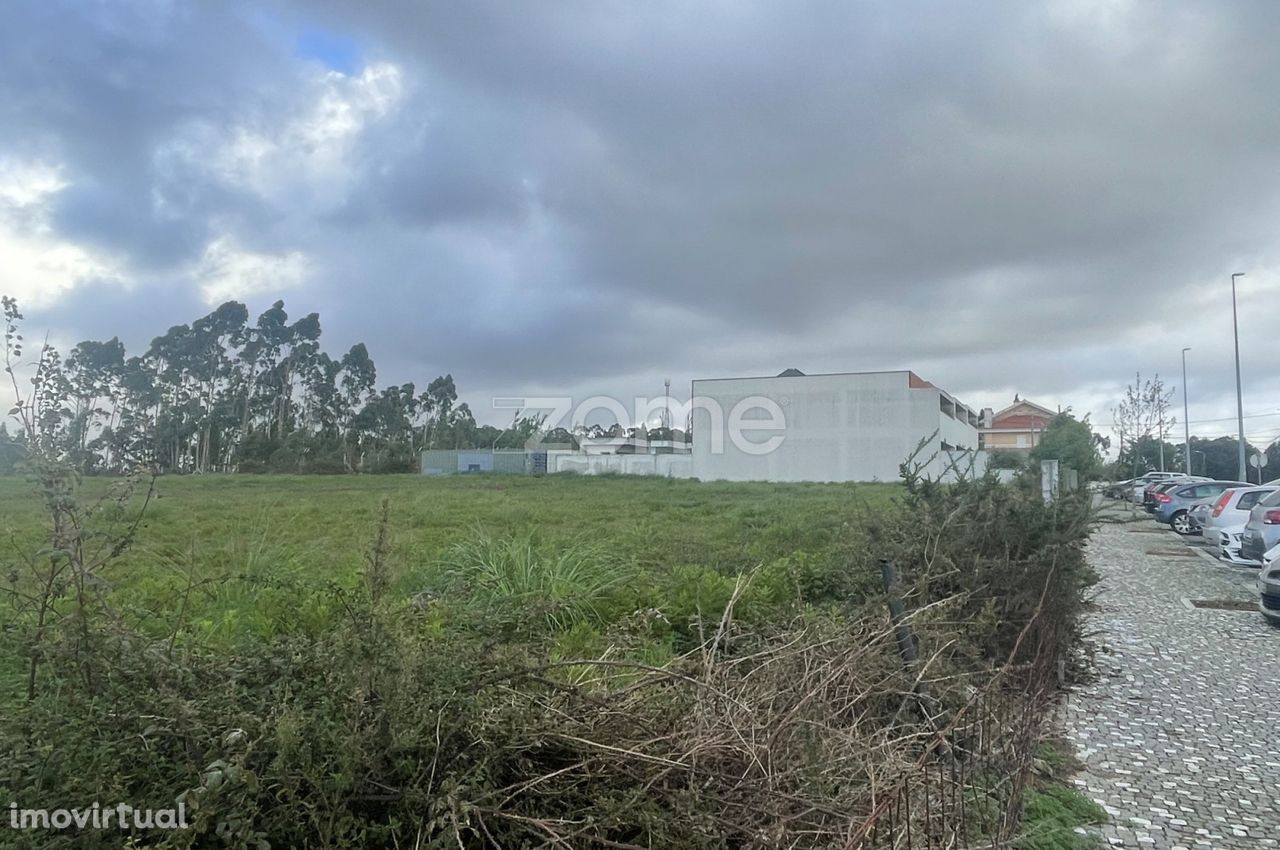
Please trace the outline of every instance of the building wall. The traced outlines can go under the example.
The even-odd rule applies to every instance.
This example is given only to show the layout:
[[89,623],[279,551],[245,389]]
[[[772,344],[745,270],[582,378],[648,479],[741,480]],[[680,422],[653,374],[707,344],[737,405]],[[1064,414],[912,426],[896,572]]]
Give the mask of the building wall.
[[426,450],[421,453],[421,473],[427,475],[436,475],[475,472],[489,472],[515,474],[531,473],[534,469],[533,457],[535,453],[521,450],[497,450],[478,449],[476,450]]
[[[921,456],[921,461],[941,449],[942,442],[977,449],[976,414],[962,406],[960,419],[942,413],[943,392],[927,384],[911,388],[907,371],[897,372],[706,380],[693,382],[693,397],[714,401],[725,416],[722,423],[715,422],[712,414],[699,404],[693,412],[693,474],[702,480],[841,481],[898,480],[900,465],[923,439],[938,431]],[[735,407],[755,395],[772,399],[782,409],[785,421],[781,444],[768,454],[754,454],[735,445],[727,433],[728,418]],[[746,433],[746,439],[757,444],[776,434],[770,430]],[[940,469],[943,463],[936,459],[933,466]]]
[[[470,472],[524,474],[567,472],[594,474],[609,472],[632,475],[656,475],[665,477],[692,478],[690,454],[686,453],[652,454],[590,455],[584,452],[555,449],[545,451],[481,450],[432,450],[421,452],[421,472],[426,475],[449,475]],[[539,456],[545,457],[545,466],[539,465]]]
[[575,453],[555,455],[552,469],[556,472],[571,472],[590,475],[607,473],[656,476],[676,478],[692,478],[692,462],[689,454],[664,454],[614,455]]
[[984,447],[988,450],[1016,450],[1028,451],[1037,444],[1038,433],[1033,431],[1005,432],[986,431],[982,434]]

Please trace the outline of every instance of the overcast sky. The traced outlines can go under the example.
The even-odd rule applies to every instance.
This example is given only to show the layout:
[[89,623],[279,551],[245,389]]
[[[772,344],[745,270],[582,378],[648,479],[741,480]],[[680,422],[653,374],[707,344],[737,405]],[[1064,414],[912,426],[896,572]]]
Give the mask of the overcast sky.
[[1122,387],[1138,369],[1181,383],[1179,349],[1189,345],[1191,419],[1205,436],[1233,431],[1230,273],[1242,270],[1240,333],[1249,437],[1265,444],[1280,435],[1280,369],[1271,344],[1280,325],[1280,49],[1280,2],[1077,0],[989,2],[476,2],[56,2],[10,2],[0,32],[0,290],[21,298],[30,323],[63,342],[120,335],[135,353],[171,324],[188,322],[230,297],[246,301],[255,314],[280,297],[293,316],[319,310],[330,353],[367,341],[384,384],[451,373],[483,422],[501,420],[489,398],[525,394],[660,395],[665,376],[682,396],[693,377],[910,368],[975,407],[1008,405],[1015,393],[1107,422]]

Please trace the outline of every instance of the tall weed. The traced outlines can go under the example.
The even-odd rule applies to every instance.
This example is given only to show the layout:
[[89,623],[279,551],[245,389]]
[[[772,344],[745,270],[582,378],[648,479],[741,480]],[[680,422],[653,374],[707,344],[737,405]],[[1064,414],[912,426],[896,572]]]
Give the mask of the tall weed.
[[517,606],[522,610],[540,615],[555,629],[566,629],[583,622],[596,624],[604,622],[612,602],[634,575],[632,569],[601,548],[586,544],[552,547],[538,543],[532,535],[498,537],[477,529],[470,539],[453,546],[441,561],[444,573],[474,600],[504,606]]

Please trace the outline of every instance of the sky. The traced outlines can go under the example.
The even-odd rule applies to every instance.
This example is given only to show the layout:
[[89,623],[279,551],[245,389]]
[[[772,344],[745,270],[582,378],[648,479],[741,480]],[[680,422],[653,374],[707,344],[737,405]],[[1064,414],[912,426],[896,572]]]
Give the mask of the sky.
[[45,329],[59,345],[119,335],[135,354],[172,324],[189,322],[231,298],[259,313],[279,297],[293,317],[318,310],[331,354],[366,341],[385,385],[451,373],[481,422],[509,419],[490,399],[515,396],[660,396],[665,378],[680,397],[694,378],[909,368],[974,407],[1006,407],[1016,395],[1086,414],[1104,430],[1127,382],[1157,372],[1181,393],[1181,348],[1186,347],[1192,433],[1233,434],[1235,409],[1230,274],[1243,271],[1237,300],[1247,434],[1262,445],[1280,437],[1280,374],[1270,346],[1280,322],[1280,50],[1280,5],[1271,0],[1048,0],[807,2],[550,0],[546,2],[59,0],[15,0],[0,30],[0,289],[24,304],[29,329]]

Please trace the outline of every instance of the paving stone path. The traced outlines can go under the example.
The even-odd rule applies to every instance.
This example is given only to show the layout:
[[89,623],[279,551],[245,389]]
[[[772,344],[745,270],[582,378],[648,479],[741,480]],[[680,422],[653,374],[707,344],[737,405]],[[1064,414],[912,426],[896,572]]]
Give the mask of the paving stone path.
[[1089,543],[1090,560],[1103,578],[1098,590],[1098,610],[1088,622],[1098,644],[1098,681],[1077,690],[1064,710],[1065,726],[1085,768],[1076,781],[1083,792],[1103,806],[1114,820],[1101,831],[1111,846],[1139,848],[1280,848],[1280,629],[1269,626],[1256,612],[1190,609],[1184,599],[1255,599],[1255,572],[1222,566],[1200,557],[1179,557],[1163,553],[1185,550],[1175,535],[1139,532],[1157,527],[1152,520],[1130,525],[1104,525]]

